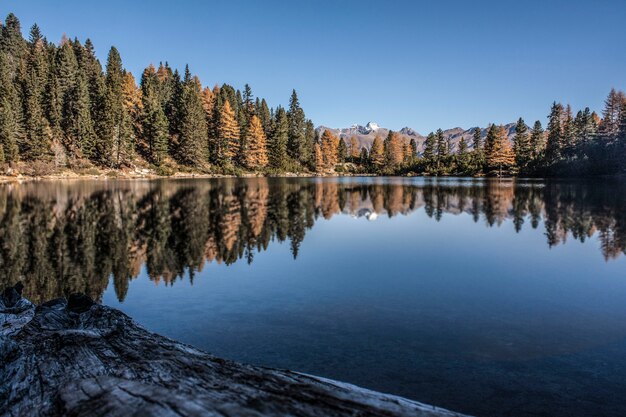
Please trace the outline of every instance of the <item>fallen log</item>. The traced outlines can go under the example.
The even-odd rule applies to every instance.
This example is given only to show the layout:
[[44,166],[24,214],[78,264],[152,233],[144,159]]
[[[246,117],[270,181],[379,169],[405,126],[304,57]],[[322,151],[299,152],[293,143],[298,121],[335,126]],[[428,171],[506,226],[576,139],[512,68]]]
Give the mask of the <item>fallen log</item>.
[[375,392],[351,385],[294,372],[246,365],[218,358],[189,346],[148,331],[118,310],[94,303],[88,296],[80,295],[50,301],[36,307],[20,295],[22,288],[19,284],[0,294],[0,416],[266,416],[461,416],[456,413],[395,396]]

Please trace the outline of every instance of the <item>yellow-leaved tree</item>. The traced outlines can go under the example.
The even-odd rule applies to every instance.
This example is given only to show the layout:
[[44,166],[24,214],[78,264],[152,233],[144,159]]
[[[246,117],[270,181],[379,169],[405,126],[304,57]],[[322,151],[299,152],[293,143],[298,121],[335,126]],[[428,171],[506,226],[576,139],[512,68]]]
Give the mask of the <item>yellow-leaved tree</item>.
[[247,148],[243,159],[246,166],[251,169],[258,169],[266,167],[268,163],[267,147],[266,142],[266,136],[265,134],[259,118],[255,115],[253,115],[250,120],[246,133],[246,140]]
[[339,143],[339,138],[331,133],[329,130],[325,130],[321,138],[321,149],[323,160],[323,165],[325,170],[332,170],[337,163],[337,151]]
[[496,139],[493,145],[493,148],[488,155],[487,161],[489,166],[498,169],[498,175],[501,176],[503,169],[509,169],[515,165],[515,153],[511,147],[504,126],[499,126],[496,130]]
[[239,126],[235,118],[234,112],[228,100],[226,100],[219,113],[218,135],[219,149],[218,151],[220,159],[224,158],[231,162],[234,162],[235,158],[238,157],[240,150],[240,131]]

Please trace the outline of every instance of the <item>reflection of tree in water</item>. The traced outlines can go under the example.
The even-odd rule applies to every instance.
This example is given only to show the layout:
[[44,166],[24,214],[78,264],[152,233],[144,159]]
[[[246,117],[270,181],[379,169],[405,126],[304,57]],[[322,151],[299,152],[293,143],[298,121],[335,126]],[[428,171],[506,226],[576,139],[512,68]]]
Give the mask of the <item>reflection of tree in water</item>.
[[255,253],[267,249],[271,241],[288,241],[295,258],[306,233],[318,218],[329,219],[340,213],[356,216],[376,214],[390,216],[405,215],[422,208],[428,216],[438,221],[446,214],[466,213],[489,227],[500,225],[510,219],[516,232],[527,226],[538,228],[542,221],[548,246],[564,243],[568,237],[583,241],[597,233],[605,259],[613,259],[624,253],[626,246],[626,187],[619,184],[566,183],[460,182],[427,180],[420,182],[344,181],[258,178],[254,179],[228,179],[212,181],[165,181],[57,186],[50,190],[44,185],[5,186],[0,191],[0,252],[1,284],[6,285],[22,279],[31,298],[39,301],[82,290],[96,298],[100,298],[111,277],[118,299],[123,300],[128,290],[129,281],[139,275],[142,265],[151,280],[169,285],[184,276],[191,278],[209,262],[231,264],[242,259],[252,263]]

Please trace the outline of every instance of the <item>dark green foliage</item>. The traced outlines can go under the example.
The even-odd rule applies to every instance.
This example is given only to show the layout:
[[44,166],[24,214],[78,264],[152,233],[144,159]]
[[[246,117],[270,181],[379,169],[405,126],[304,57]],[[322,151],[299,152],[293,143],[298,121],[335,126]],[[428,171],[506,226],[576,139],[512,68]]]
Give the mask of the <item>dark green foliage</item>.
[[289,110],[287,114],[289,123],[289,131],[288,152],[290,157],[295,161],[305,165],[310,164],[312,154],[310,144],[307,144],[305,133],[306,125],[305,116],[304,112],[300,106],[298,96],[294,89],[290,99]]
[[281,107],[279,107],[276,113],[274,128],[269,139],[268,145],[270,166],[281,171],[286,168],[288,161],[288,150],[287,150],[289,138],[289,123],[286,111]]
[[563,133],[562,120],[564,111],[563,106],[559,103],[554,102],[552,106],[551,111],[548,117],[549,119],[547,129],[548,130],[545,154],[545,159],[548,166],[552,165],[558,162],[561,156],[563,145]]
[[159,81],[153,67],[144,70],[141,81],[142,101],[143,106],[142,125],[144,138],[147,144],[147,158],[156,165],[161,165],[167,154],[169,133],[168,128],[168,122],[159,95]]
[[540,158],[544,151],[545,144],[544,131],[541,122],[539,120],[535,121],[535,122],[530,135],[530,141],[531,159],[536,160]]
[[517,166],[521,169],[525,169],[530,162],[532,158],[531,152],[530,139],[527,125],[523,119],[519,117],[516,127],[516,131],[514,139],[514,149]]
[[423,158],[427,161],[432,161],[435,157],[437,146],[437,141],[434,133],[430,132],[427,136],[424,145]]
[[91,109],[87,82],[81,74],[72,90],[68,96],[68,111],[70,112],[64,120],[65,122],[64,129],[67,134],[72,146],[74,146],[79,149],[82,156],[90,158],[95,154],[97,140],[93,121],[91,115]]
[[10,64],[7,56],[4,52],[0,52],[0,143],[2,146],[2,162],[16,162],[18,159],[18,144],[22,137],[21,119],[18,111],[20,104],[17,92],[14,87],[14,83],[11,74]]
[[189,165],[201,165],[208,161],[207,134],[207,128],[205,116],[200,96],[201,91],[199,82],[196,78],[192,77],[187,66],[185,73],[185,77],[183,83],[182,107],[180,113],[180,130],[179,145],[177,151],[178,158],[181,163]]
[[342,138],[341,138],[338,145],[337,152],[338,162],[343,164],[346,160],[348,152],[347,146],[344,139]]

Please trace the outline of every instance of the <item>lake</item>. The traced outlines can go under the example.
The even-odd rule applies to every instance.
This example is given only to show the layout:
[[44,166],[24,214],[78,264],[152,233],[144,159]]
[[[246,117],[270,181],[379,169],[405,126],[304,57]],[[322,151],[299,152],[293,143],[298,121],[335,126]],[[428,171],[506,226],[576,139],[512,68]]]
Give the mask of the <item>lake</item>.
[[80,291],[121,310],[151,330],[230,359],[329,377],[477,416],[626,416],[626,184],[619,181],[480,180],[447,178],[256,178],[230,179],[36,182],[0,185],[0,283],[7,286],[22,278],[26,297],[38,302]]

